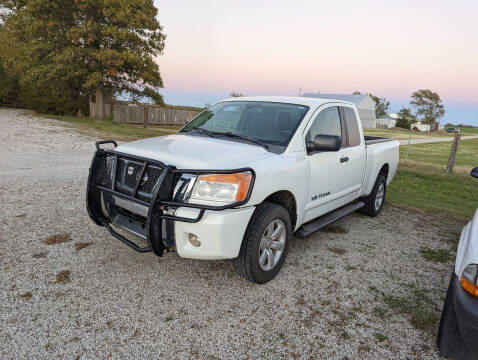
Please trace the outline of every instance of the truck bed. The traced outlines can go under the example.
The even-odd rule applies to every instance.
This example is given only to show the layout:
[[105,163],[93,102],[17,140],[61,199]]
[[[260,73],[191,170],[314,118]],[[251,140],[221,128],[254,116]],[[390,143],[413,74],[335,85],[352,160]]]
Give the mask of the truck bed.
[[366,136],[364,136],[365,143],[366,145],[370,145],[384,142],[395,141],[396,139],[384,137]]

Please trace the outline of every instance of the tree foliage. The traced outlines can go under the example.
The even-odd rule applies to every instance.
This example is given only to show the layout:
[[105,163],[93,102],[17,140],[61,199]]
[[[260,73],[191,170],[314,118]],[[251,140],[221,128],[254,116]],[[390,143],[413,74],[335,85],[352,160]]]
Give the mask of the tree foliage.
[[398,113],[398,118],[396,123],[396,127],[398,127],[406,129],[411,129],[411,124],[415,121],[414,117],[411,112],[411,109],[408,109],[404,107]]
[[234,91],[230,93],[230,97],[244,97],[244,94],[241,93],[236,91]]
[[380,98],[374,95],[370,94],[370,95],[375,103],[375,107],[376,117],[379,118],[385,117],[390,107],[390,102],[385,98]]
[[410,104],[414,107],[417,115],[420,116],[424,123],[431,124],[435,123],[438,119],[442,118],[445,114],[445,109],[439,94],[431,90],[427,89],[425,90],[419,90],[415,92],[411,95],[411,100]]
[[160,104],[164,102],[157,90],[163,86],[158,65],[154,60],[164,49],[165,36],[156,17],[157,11],[152,0],[0,0],[4,26],[2,30],[2,44],[0,44],[0,56],[2,65],[18,77],[20,86],[25,93],[21,96],[34,104],[28,104],[34,108],[49,112],[70,113],[87,106],[88,97],[98,91],[112,97],[125,92],[137,97],[147,97]]

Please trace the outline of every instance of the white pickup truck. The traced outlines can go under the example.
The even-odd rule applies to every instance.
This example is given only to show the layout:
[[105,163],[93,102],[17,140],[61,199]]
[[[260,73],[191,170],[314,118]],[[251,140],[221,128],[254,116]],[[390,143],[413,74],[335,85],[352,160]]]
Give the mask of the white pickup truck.
[[357,209],[370,216],[377,216],[383,205],[387,187],[396,173],[399,157],[399,142],[393,139],[364,137],[359,115],[354,104],[337,100],[299,97],[243,97],[223,101],[204,111],[176,134],[127,143],[119,146],[113,141],[99,142],[90,170],[87,192],[87,210],[95,223],[108,229],[111,234],[137,251],[154,253],[159,256],[174,250],[180,257],[200,259],[230,259],[237,273],[252,282],[265,283],[274,278],[283,265],[293,234],[301,239]]

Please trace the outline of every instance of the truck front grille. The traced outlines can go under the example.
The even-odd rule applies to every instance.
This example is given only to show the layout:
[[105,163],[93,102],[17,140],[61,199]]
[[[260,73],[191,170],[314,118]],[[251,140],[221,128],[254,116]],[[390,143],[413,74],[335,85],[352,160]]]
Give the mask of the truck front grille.
[[104,187],[111,188],[113,179],[115,179],[115,190],[126,195],[132,196],[139,181],[138,191],[136,196],[143,201],[149,201],[152,197],[152,192],[162,172],[162,168],[157,165],[150,164],[148,163],[141,177],[145,161],[130,158],[122,156],[117,156],[116,177],[113,173],[114,169],[115,156],[109,154],[105,154],[96,158],[97,163],[96,165],[98,170],[94,173],[93,183]]

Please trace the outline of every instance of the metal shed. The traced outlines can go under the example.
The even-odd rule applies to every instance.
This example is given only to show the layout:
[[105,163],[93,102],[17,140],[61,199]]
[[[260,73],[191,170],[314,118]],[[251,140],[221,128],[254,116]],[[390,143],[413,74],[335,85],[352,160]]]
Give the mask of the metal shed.
[[372,98],[369,94],[333,94],[311,93],[306,93],[301,96],[306,97],[328,99],[333,99],[350,102],[354,103],[357,107],[362,124],[364,128],[376,128],[377,122],[375,111],[375,103]]

